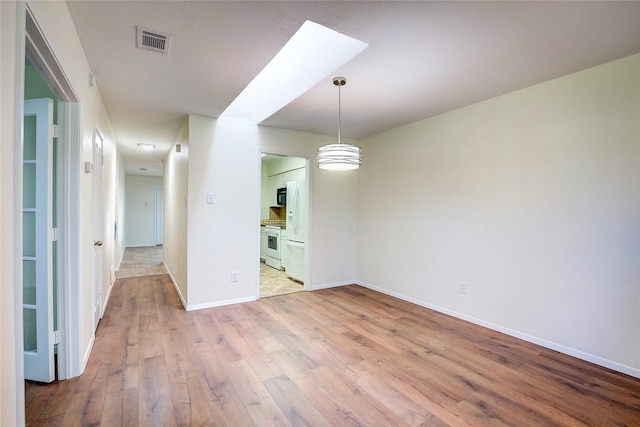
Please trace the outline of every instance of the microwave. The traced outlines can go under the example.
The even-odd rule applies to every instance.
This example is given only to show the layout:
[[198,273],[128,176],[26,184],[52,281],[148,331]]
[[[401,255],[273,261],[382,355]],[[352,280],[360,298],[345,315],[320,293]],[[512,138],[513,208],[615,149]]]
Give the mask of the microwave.
[[282,188],[278,188],[277,191],[276,203],[280,206],[285,206],[286,204],[286,199],[287,189],[288,188],[284,187]]

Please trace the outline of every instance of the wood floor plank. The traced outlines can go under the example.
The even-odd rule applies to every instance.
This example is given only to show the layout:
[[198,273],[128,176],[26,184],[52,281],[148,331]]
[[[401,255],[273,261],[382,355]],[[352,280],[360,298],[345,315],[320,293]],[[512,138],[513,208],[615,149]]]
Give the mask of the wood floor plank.
[[231,380],[240,397],[247,412],[255,425],[274,426],[287,426],[291,424],[280,408],[273,399],[260,380],[255,374],[246,361],[241,360],[228,365]]
[[196,373],[190,375],[174,378],[171,382],[171,393],[177,426],[196,426],[213,425],[213,418],[209,409],[208,403],[202,391],[200,382]]
[[432,414],[427,421],[427,426],[429,420],[441,422],[447,425],[457,426],[470,425],[455,412],[451,410],[452,405],[447,405],[446,400],[446,396],[442,395],[440,390],[423,382],[415,383],[413,377],[398,367],[377,359],[361,361],[358,365],[369,372],[373,372],[379,377],[379,381],[389,385],[406,397],[420,406],[424,411],[424,415]]
[[[33,403],[34,407],[40,408],[39,414],[32,418],[37,419],[51,418],[64,413],[67,409],[79,382],[76,378],[50,384],[40,385],[47,389],[47,393],[43,396],[46,400],[43,405]],[[31,406],[31,402],[38,399],[35,397],[31,397],[29,393],[34,387],[26,389],[27,394],[25,399]],[[26,418],[31,419],[31,414],[27,413]]]
[[140,386],[139,390],[140,422],[141,425],[155,425],[172,426],[176,425],[176,421],[171,398],[170,386],[166,370],[164,356],[154,356],[140,360]]
[[395,413],[385,406],[366,391],[353,382],[347,380],[330,366],[321,366],[313,370],[312,376],[317,384],[323,389],[328,398],[341,408],[345,414],[348,414],[349,418],[355,420],[362,425],[376,425],[395,426],[406,425],[402,419]]
[[[516,372],[502,363],[491,358],[484,357],[484,353],[474,353],[465,347],[455,346],[447,351],[446,357],[462,367],[467,380],[472,382],[474,391],[465,400],[472,402],[484,411],[493,413],[509,423],[521,424],[526,420],[541,425],[571,425],[579,422],[580,417],[576,412],[566,413],[557,408],[544,389],[528,383],[527,378]],[[497,402],[490,411],[487,407],[487,401]],[[506,412],[502,410],[508,408]]]
[[215,353],[211,351],[209,343],[202,343],[198,345],[193,354],[195,367],[198,373],[197,377],[200,383],[200,389],[207,402],[215,425],[251,425],[252,421],[240,397],[238,392],[233,385],[229,377],[229,372],[226,368],[227,364],[221,362]]
[[26,383],[26,417],[28,426],[100,425],[104,426],[167,425],[259,426],[266,425],[325,425],[338,426],[383,425],[442,426],[519,425],[569,426],[578,425],[640,425],[640,380],[428,309],[356,285],[284,295],[244,304],[185,312],[168,275],[117,279],[104,318],[100,321],[92,353],[82,376],[48,385]]
[[106,427],[129,426],[133,427],[139,425],[139,391],[136,387],[108,393],[105,397],[103,415],[100,421],[100,427]]
[[327,419],[320,414],[312,401],[311,403],[307,398],[285,374],[267,379],[263,383],[268,392],[293,426],[315,426],[328,425]]
[[353,376],[350,380],[366,391],[381,404],[390,409],[409,425],[413,426],[417,426],[427,421],[432,414],[422,406],[410,399],[391,384],[387,382],[374,370],[370,370],[366,360],[359,363],[351,365],[347,368],[353,372]]

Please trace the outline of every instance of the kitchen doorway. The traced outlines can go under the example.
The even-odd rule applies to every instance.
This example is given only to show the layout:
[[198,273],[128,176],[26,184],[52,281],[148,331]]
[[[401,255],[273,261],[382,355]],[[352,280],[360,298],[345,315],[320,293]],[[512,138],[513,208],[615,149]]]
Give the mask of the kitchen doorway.
[[308,207],[308,162],[306,158],[263,153],[261,160],[260,244],[260,256],[259,297],[263,298],[305,290],[305,283],[307,279],[307,251],[309,212]]

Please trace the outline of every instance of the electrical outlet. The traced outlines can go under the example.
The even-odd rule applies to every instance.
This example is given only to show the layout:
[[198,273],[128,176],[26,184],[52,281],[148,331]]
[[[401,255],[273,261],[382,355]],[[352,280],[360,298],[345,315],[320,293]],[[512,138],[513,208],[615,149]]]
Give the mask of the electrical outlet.
[[231,274],[231,282],[237,282],[238,280],[238,272],[236,271],[232,271]]
[[469,288],[469,287],[468,283],[464,282],[460,282],[459,287],[459,292],[462,294],[468,294]]

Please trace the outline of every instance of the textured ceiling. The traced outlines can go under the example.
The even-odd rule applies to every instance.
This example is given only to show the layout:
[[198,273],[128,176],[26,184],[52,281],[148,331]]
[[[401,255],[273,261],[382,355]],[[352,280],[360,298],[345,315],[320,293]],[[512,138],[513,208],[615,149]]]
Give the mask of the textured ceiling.
[[[334,75],[346,76],[348,83],[342,90],[342,135],[346,138],[361,138],[593,66],[640,52],[640,2],[457,2],[395,1],[303,2],[275,1],[244,2],[66,1],[94,74],[129,173],[135,173],[142,161],[148,168],[164,159],[188,113],[218,117],[307,19],[370,44],[368,49],[262,123],[267,125],[335,136],[337,129],[337,92],[331,81]],[[135,49],[135,25],[174,35],[168,56]],[[139,141],[157,144],[157,152],[140,154],[136,148]]]

